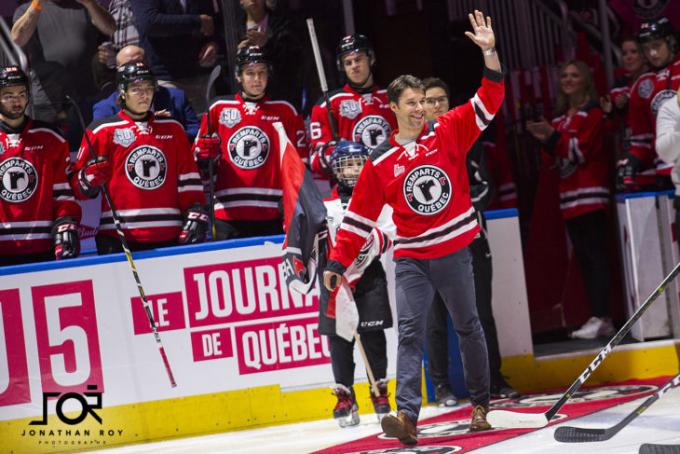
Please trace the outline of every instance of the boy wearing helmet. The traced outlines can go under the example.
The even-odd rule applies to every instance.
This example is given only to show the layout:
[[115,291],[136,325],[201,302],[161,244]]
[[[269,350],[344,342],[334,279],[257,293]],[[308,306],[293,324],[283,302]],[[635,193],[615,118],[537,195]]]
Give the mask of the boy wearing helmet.
[[79,253],[78,223],[81,217],[81,210],[68,183],[68,174],[71,169],[68,144],[59,132],[46,123],[32,119],[25,114],[29,99],[29,80],[20,68],[14,66],[0,67],[0,265],[7,265],[77,257]]
[[372,150],[389,137],[390,133],[396,126],[396,120],[389,107],[386,91],[375,84],[372,68],[376,60],[375,53],[369,40],[363,34],[353,34],[343,38],[338,45],[336,53],[337,69],[346,76],[347,82],[343,87],[328,93],[329,106],[323,96],[312,109],[310,128],[310,138],[312,154],[311,167],[314,172],[327,178],[333,176],[328,164],[328,159],[336,142],[341,139],[357,142]]
[[671,187],[670,175],[673,165],[660,160],[655,150],[655,129],[656,115],[661,105],[665,100],[673,97],[680,84],[680,55],[674,30],[669,20],[664,17],[642,25],[636,38],[652,67],[652,72],[643,74],[632,87],[628,115],[628,120],[631,130],[631,143],[629,152],[618,164],[619,186],[629,191],[638,189],[642,186],[656,186],[660,189],[667,189]]
[[303,120],[292,105],[285,101],[269,99],[266,93],[271,70],[268,58],[258,46],[250,46],[238,50],[236,66],[236,78],[240,86],[240,91],[234,95],[218,98],[213,101],[202,121],[194,147],[194,153],[200,169],[207,169],[211,164],[211,159],[216,165],[214,210],[215,220],[215,238],[220,240],[282,233],[282,218],[279,206],[282,195],[280,176],[278,135],[273,126],[273,122],[281,122],[290,140],[295,146],[303,161],[307,161],[306,135]]
[[[103,184],[107,186],[114,207],[110,207],[102,197],[102,211],[99,229],[96,239],[98,254],[105,254],[122,251],[113,220],[112,208],[121,222],[124,234],[132,250],[142,250],[178,244],[202,242],[207,234],[208,217],[203,208],[204,196],[199,173],[191,154],[190,147],[182,125],[175,120],[156,117],[151,109],[157,81],[145,63],[135,62],[122,65],[117,69],[117,86],[121,108],[117,114],[94,121],[88,126],[79,151],[71,184],[79,198],[95,198]],[[88,147],[91,142],[93,150]]]
[[[392,230],[390,209],[384,211],[376,228],[372,231],[359,256],[348,269],[345,276],[352,290],[359,314],[359,324],[358,329],[367,358],[376,381],[379,394],[371,393],[371,400],[379,420],[391,411],[387,391],[387,365],[385,329],[393,326],[388,297],[385,273],[379,258],[391,244],[385,232]],[[352,426],[359,423],[358,408],[353,388],[355,364],[353,358],[354,343],[336,335],[335,319],[328,316],[329,310],[333,312],[335,292],[330,292],[320,284],[319,321],[319,333],[328,336],[335,385],[332,390],[338,399],[332,414],[341,427]],[[342,140],[336,145],[329,158],[330,167],[338,184],[336,197],[324,201],[327,211],[328,236],[331,249],[352,195],[352,191],[369,153],[363,144]],[[323,257],[319,267],[324,268],[327,257]]]

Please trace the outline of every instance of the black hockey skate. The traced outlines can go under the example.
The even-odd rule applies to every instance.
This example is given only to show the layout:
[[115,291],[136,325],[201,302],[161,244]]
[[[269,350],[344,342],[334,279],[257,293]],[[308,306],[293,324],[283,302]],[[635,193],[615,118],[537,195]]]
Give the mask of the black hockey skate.
[[341,384],[336,384],[332,389],[338,400],[333,412],[333,416],[341,427],[348,427],[358,425],[360,421],[358,413],[358,407],[355,396],[354,391],[352,387],[348,388]]
[[380,394],[377,397],[372,391],[370,396],[372,401],[375,412],[379,422],[381,421],[383,417],[390,413],[391,410],[389,400],[388,398],[389,396],[387,389],[388,379],[381,379],[376,382],[376,386]]

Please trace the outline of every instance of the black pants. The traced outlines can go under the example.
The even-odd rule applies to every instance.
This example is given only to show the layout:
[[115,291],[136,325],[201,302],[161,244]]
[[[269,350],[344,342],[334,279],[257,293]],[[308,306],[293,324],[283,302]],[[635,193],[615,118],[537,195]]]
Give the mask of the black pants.
[[[472,256],[474,277],[476,306],[479,318],[485,334],[485,339],[489,358],[490,382],[492,386],[502,379],[501,370],[501,360],[498,343],[497,333],[492,311],[492,260],[488,242],[485,237],[480,237],[470,244],[469,249]],[[447,325],[448,311],[438,292],[435,297],[428,316],[427,348],[428,352],[428,371],[435,386],[449,383],[448,368],[449,363]]]
[[607,218],[604,210],[598,210],[565,221],[566,228],[572,243],[576,257],[580,266],[593,316],[602,317],[609,315],[608,304],[610,286],[607,251]]
[[215,219],[215,240],[225,240],[230,239],[283,234],[282,220],[262,221],[244,221],[232,220],[228,221]]
[[[329,335],[329,340],[332,366],[335,382],[350,388],[354,382],[354,373],[355,369],[354,356],[354,341],[350,342],[336,335]],[[378,330],[361,333],[360,337],[375,379],[378,380],[385,378],[387,370],[386,339],[384,330]]]
[[[117,236],[115,237],[100,234],[95,237],[96,246],[98,255],[102,255],[123,252],[121,241]],[[172,240],[174,241],[141,243],[128,241],[128,246],[131,251],[140,251],[173,246],[177,245],[177,240]]]

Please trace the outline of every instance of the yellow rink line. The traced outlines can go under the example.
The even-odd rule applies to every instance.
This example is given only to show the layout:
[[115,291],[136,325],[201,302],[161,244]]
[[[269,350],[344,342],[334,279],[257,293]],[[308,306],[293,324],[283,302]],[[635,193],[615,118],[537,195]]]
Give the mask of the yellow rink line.
[[[104,423],[100,426],[91,416],[76,426],[65,425],[54,415],[50,415],[47,426],[28,425],[30,418],[0,422],[0,452],[31,454],[35,453],[80,451],[126,444],[202,435],[242,429],[330,418],[335,401],[329,388],[281,392],[279,386],[265,386],[255,388],[157,401],[108,407],[104,396],[104,408],[97,411]],[[589,379],[588,384],[677,374],[679,369],[680,343],[671,341],[662,341],[617,347]],[[504,358],[503,370],[514,386],[523,391],[553,388],[567,388],[600,350],[592,351],[538,358],[529,355]],[[373,413],[367,383],[358,383],[355,388],[361,413]],[[394,408],[395,383],[392,379],[388,386]]]

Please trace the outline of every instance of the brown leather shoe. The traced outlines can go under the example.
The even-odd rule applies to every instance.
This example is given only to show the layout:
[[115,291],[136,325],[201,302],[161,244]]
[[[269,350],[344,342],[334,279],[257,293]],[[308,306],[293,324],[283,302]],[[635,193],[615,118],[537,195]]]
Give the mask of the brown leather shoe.
[[487,422],[486,417],[489,408],[481,405],[477,405],[473,408],[469,430],[470,432],[474,432],[488,430],[492,428],[490,424]]
[[386,436],[398,438],[401,443],[408,445],[413,445],[417,443],[417,431],[415,425],[405,413],[400,411],[396,416],[390,414],[384,417],[381,421],[381,426]]

